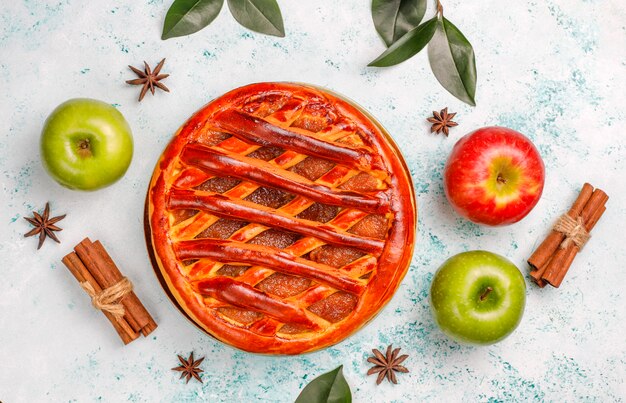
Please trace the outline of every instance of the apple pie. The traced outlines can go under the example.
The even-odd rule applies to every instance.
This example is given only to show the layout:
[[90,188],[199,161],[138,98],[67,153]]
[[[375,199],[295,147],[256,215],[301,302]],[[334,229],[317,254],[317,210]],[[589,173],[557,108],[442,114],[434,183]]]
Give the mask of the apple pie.
[[198,326],[219,340],[249,352],[275,354],[297,354],[316,350],[339,342],[363,326],[390,300],[410,265],[416,226],[416,204],[410,176],[398,149],[379,124],[362,109],[335,94],[314,87],[289,83],[257,83],[234,90],[204,106],[180,128],[158,161],[148,191],[146,203],[146,237],[156,273],[176,305]]

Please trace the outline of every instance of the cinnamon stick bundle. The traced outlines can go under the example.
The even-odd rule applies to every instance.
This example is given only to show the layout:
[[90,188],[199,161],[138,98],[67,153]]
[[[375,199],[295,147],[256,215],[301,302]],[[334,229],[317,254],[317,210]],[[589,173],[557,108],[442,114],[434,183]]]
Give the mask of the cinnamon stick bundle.
[[539,246],[527,261],[533,270],[530,274],[534,281],[542,288],[548,283],[554,287],[559,287],[572,264],[574,259],[589,237],[589,233],[599,220],[606,209],[605,205],[608,200],[607,194],[603,190],[593,188],[589,183],[585,183],[579,195],[566,215],[562,216],[545,240]]
[[140,333],[146,336],[158,327],[156,323],[141,303],[132,289],[132,285],[122,274],[102,245],[99,241],[93,242],[86,238],[75,247],[74,251],[65,256],[62,261],[86,291],[92,298],[93,305],[102,311],[112,324],[123,342],[127,344],[138,338]]

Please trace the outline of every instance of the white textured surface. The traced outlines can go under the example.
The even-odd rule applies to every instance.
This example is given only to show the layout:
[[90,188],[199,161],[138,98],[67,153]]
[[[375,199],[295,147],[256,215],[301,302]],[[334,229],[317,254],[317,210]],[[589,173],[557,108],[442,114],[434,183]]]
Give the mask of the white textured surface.
[[[3,189],[0,202],[0,398],[4,403],[42,401],[253,401],[292,401],[302,387],[315,376],[343,364],[356,401],[487,400],[622,401],[626,398],[626,301],[625,238],[622,228],[626,220],[626,138],[624,134],[626,98],[626,13],[622,0],[473,1],[445,0],[446,14],[475,45],[479,78],[476,108],[465,106],[443,91],[429,70],[425,52],[397,67],[383,70],[364,67],[384,49],[370,19],[368,1],[280,1],[288,37],[278,39],[250,33],[236,24],[225,6],[215,23],[191,37],[160,41],[160,29],[170,1],[5,1],[0,16],[0,118],[0,179]],[[393,300],[369,326],[336,347],[301,357],[264,357],[234,351],[194,329],[170,304],[150,269],[143,239],[143,200],[154,163],[176,128],[199,107],[225,91],[247,83],[272,80],[309,82],[327,87],[354,99],[375,115],[396,139],[410,166],[418,195],[420,224],[413,266]],[[539,289],[528,282],[527,312],[518,330],[508,339],[492,347],[465,347],[449,341],[437,330],[430,315],[427,296],[432,274],[445,258],[460,251],[482,248],[508,256],[527,275],[525,260],[556,217],[566,209],[585,180],[606,190],[611,197],[607,212],[560,289]],[[443,197],[440,173],[453,142],[467,132],[485,125],[506,125],[531,136],[544,158],[547,170],[545,194],[535,210],[519,224],[499,229],[479,228],[455,216]],[[92,97],[115,104],[130,122],[135,138],[135,156],[127,175],[114,186],[94,193],[77,193],[60,187],[47,176],[39,161],[38,140],[43,120],[56,105],[72,97]],[[92,309],[86,297],[59,259],[86,235],[103,241],[160,325],[154,335],[123,347],[102,315]],[[400,385],[375,386],[365,361],[371,347],[384,348],[391,341],[409,354],[409,373],[399,376]],[[62,223],[61,246],[49,241],[36,253],[36,239],[21,237],[30,228],[22,218],[51,200],[53,214],[69,213]],[[123,83],[133,76],[126,65],[155,64],[163,57],[168,57],[163,72],[172,74],[165,82],[173,93],[150,95],[140,104],[136,102],[138,88]],[[170,368],[177,365],[176,354],[187,354],[205,355],[203,384],[180,382]],[[448,139],[429,134],[425,119],[431,110],[446,107],[458,112],[459,124]]]

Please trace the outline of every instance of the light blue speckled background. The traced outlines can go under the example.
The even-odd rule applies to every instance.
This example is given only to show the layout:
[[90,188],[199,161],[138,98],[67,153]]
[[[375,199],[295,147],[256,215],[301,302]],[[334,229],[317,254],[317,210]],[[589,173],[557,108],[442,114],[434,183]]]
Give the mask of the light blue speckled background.
[[[0,204],[0,398],[4,403],[50,401],[292,401],[306,382],[342,363],[356,401],[541,401],[623,401],[626,397],[626,294],[625,288],[626,160],[626,13],[623,0],[444,1],[446,14],[474,44],[479,74],[477,108],[468,107],[444,92],[431,73],[424,53],[395,68],[375,69],[364,66],[384,49],[370,20],[369,1],[280,1],[288,37],[280,39],[250,33],[236,24],[225,8],[212,26],[190,37],[160,41],[160,31],[170,0],[54,1],[3,0],[0,16],[0,180],[3,188]],[[301,357],[264,357],[236,351],[195,330],[171,305],[152,273],[144,246],[142,216],[144,195],[155,161],[178,126],[204,103],[228,90],[246,83],[271,80],[301,81],[329,87],[352,98],[373,113],[392,134],[405,154],[415,183],[420,209],[419,232],[413,265],[393,300],[370,325],[338,346]],[[605,189],[611,196],[606,214],[560,289],[539,289],[529,282],[526,314],[516,333],[495,346],[476,348],[451,343],[437,329],[429,312],[428,291],[433,272],[444,259],[461,251],[482,248],[508,256],[527,274],[525,260],[556,217],[567,208],[584,180]],[[510,227],[494,229],[475,226],[454,215],[442,192],[441,173],[448,152],[461,135],[484,125],[506,125],[529,135],[540,149],[548,171],[543,199],[526,219]],[[126,116],[134,132],[136,152],[127,175],[114,186],[94,193],[78,193],[60,187],[47,176],[40,163],[38,141],[43,120],[56,105],[71,97],[94,97],[114,104]],[[123,347],[107,321],[93,307],[59,259],[86,235],[104,242],[160,325],[152,336]],[[375,386],[373,377],[365,377],[367,352],[392,342],[411,355],[406,364],[412,372],[399,376],[400,385]],[[36,239],[21,237],[30,228],[22,218],[49,200],[54,213],[70,213],[62,223],[61,246],[49,241],[36,253]],[[172,74],[165,82],[172,90],[137,103],[138,88],[123,83],[133,76],[126,65],[154,64],[167,56],[164,72]],[[182,383],[170,369],[177,364],[176,353],[205,355],[203,383]],[[431,111],[447,106],[458,113],[458,123],[448,139],[430,134],[424,120]]]

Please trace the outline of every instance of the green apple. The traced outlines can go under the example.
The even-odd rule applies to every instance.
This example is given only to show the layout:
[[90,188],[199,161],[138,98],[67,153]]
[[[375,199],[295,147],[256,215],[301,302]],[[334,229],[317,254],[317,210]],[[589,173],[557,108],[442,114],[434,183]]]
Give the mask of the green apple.
[[123,115],[114,107],[104,102],[92,99],[70,99],[57,107],[46,120],[42,132],[40,145],[43,165],[51,176],[62,185],[72,189],[87,190],[95,190],[110,185],[122,177],[129,167],[133,153],[133,142],[131,130]]
[[492,344],[500,341],[512,333],[521,321],[525,305],[525,280],[517,267],[504,257],[487,251],[470,251],[455,255],[444,262],[435,274],[431,287],[430,296],[431,308],[436,322],[444,333],[455,340],[472,344]]

